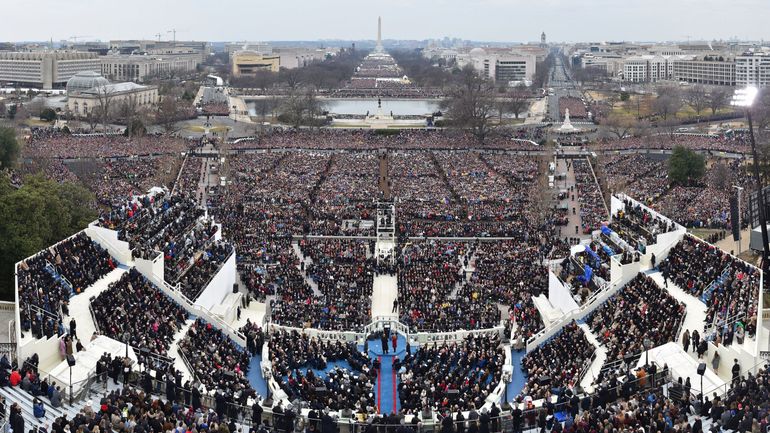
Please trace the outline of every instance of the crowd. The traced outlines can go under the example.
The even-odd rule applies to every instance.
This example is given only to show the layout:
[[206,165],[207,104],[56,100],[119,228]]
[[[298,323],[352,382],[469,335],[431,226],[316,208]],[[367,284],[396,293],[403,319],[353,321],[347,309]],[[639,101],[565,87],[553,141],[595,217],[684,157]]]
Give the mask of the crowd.
[[334,410],[350,409],[371,412],[375,406],[374,385],[378,373],[368,355],[358,350],[355,344],[338,341],[332,342],[309,337],[303,333],[282,331],[272,335],[269,344],[273,377],[292,401],[297,398],[310,403],[313,409],[321,409],[328,408]]
[[628,137],[621,139],[601,139],[591,147],[598,150],[657,149],[670,150],[677,146],[682,146],[689,149],[713,152],[731,152],[747,154],[751,151],[748,136],[738,135],[707,135],[685,134],[661,134],[639,137]]
[[581,233],[589,233],[600,228],[602,222],[608,220],[608,214],[602,193],[594,177],[590,162],[586,159],[575,159],[572,163],[576,182],[577,196],[580,205]]
[[571,119],[572,118],[579,119],[586,119],[588,116],[588,112],[586,108],[586,105],[581,99],[573,97],[558,97],[559,104],[559,108],[560,116],[565,117],[565,112],[568,108]]
[[223,399],[243,402],[256,395],[247,378],[250,366],[251,354],[246,349],[239,346],[219,329],[199,318],[191,324],[186,334],[178,343],[178,352],[182,355],[196,380],[203,386],[202,392],[210,394],[221,392]]
[[471,294],[481,301],[490,299],[509,307],[509,317],[516,325],[516,335],[526,339],[540,331],[544,326],[539,312],[532,301],[532,297],[547,293],[548,281],[548,272],[546,267],[541,265],[543,258],[550,245],[546,243],[540,243],[543,239],[531,239],[526,242],[509,241],[495,242],[480,242],[477,246],[473,263],[475,269],[467,286]]
[[660,217],[648,211],[640,205],[636,205],[628,200],[624,200],[624,207],[615,214],[609,227],[616,232],[633,247],[637,250],[644,251],[644,246],[655,244],[657,241],[657,235],[667,233],[673,230],[675,226],[668,219]]
[[193,302],[206,287],[232,253],[233,249],[232,245],[221,241],[217,241],[200,252],[191,259],[191,264],[179,280],[179,285],[180,289],[185,296]]
[[[487,328],[495,325],[499,320],[500,315],[495,304],[482,304],[483,300],[460,296],[460,286],[465,283],[464,267],[468,265],[470,255],[467,244],[458,242],[425,241],[407,246],[400,253],[398,259],[399,268],[398,277],[398,304],[400,308],[400,321],[416,331],[445,331],[463,329]],[[462,303],[458,302],[459,298],[467,301]]]
[[69,315],[69,298],[84,291],[117,266],[117,262],[100,246],[91,240],[83,231],[76,235],[20,263],[17,271],[18,283],[19,310],[22,330],[29,331],[37,338],[61,335],[64,331],[63,316]]
[[166,354],[175,335],[187,320],[187,313],[184,308],[165,295],[136,270],[132,269],[127,272],[116,283],[111,283],[108,289],[99,294],[90,304],[97,329],[101,334],[125,343],[137,349],[147,349],[152,352],[162,355]]
[[425,408],[448,410],[452,409],[466,411],[474,407],[480,408],[484,403],[486,398],[500,383],[504,357],[499,337],[477,336],[470,336],[458,342],[436,343],[423,345],[413,354],[406,354],[403,360],[393,363],[398,372],[400,381],[397,387],[402,409],[410,413],[415,413]]
[[[102,212],[98,223],[103,227],[118,231],[118,238],[127,242],[135,257],[153,257],[156,251],[163,251],[167,256],[173,253],[182,240],[200,223],[199,219],[204,213],[203,209],[198,206],[195,200],[178,195],[168,196],[164,192],[154,195],[145,195],[138,199],[125,200],[112,206],[109,211]],[[185,241],[180,243],[185,246]]]
[[574,321],[563,327],[559,334],[528,353],[522,361],[521,368],[528,380],[520,395],[528,396],[535,400],[542,399],[549,401],[549,397],[553,394],[561,395],[568,390],[575,392],[579,387],[582,376],[592,361],[595,350],[594,346],[589,342],[581,328]]
[[651,348],[676,340],[685,314],[685,307],[647,276],[640,274],[622,288],[620,292],[611,297],[588,317],[587,322],[598,339],[607,349],[607,362],[609,363],[630,357],[638,359],[639,355],[645,350],[645,341],[649,341]]
[[687,234],[670,252],[668,256],[659,266],[667,284],[669,280],[686,292],[700,299],[707,304],[706,324],[716,322],[724,326],[719,327],[719,337],[726,345],[731,342],[739,324],[750,337],[756,333],[757,313],[757,302],[759,294],[759,270],[743,261]]
[[474,135],[466,131],[444,130],[405,129],[392,134],[384,134],[368,129],[343,130],[333,129],[310,130],[306,129],[273,129],[257,137],[232,138],[230,146],[233,149],[295,149],[318,150],[377,150],[382,149],[403,150],[464,150],[481,148],[491,150],[519,150],[523,151],[538,150],[537,144],[527,140],[519,139],[507,133],[491,133],[481,145]]
[[650,205],[667,191],[669,186],[665,160],[654,159],[650,155],[639,154],[624,154],[620,155],[603,155],[597,165],[601,175],[605,178],[607,186],[611,192],[623,192],[640,202]]
[[41,133],[30,135],[23,149],[23,158],[59,158],[66,159],[89,158],[107,158],[169,154],[177,154],[188,150],[196,143],[169,135],[151,134],[139,137],[126,137],[119,135],[92,134],[79,136],[60,131],[58,132]]

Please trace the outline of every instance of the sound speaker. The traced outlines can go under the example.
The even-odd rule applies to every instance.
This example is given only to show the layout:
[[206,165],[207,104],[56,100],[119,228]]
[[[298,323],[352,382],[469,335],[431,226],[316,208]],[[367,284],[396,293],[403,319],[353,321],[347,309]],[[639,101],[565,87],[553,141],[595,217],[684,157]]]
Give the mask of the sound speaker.
[[698,375],[704,376],[706,369],[706,363],[700,363],[698,366],[697,371]]
[[738,223],[740,218],[739,217],[738,200],[736,195],[731,195],[729,199],[731,221],[733,240],[738,241],[740,237],[740,228]]
[[71,367],[75,366],[76,362],[76,361],[73,355],[67,355],[66,359],[69,366]]

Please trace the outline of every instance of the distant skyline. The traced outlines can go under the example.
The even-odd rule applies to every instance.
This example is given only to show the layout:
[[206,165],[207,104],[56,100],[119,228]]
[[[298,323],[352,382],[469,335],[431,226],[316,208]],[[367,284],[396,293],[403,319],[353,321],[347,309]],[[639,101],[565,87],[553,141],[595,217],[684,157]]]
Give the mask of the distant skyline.
[[523,42],[539,40],[540,33],[545,31],[549,41],[673,41],[725,39],[770,40],[767,24],[770,20],[770,7],[766,0],[655,0],[633,1],[609,0],[381,0],[368,2],[357,0],[283,0],[274,2],[246,0],[222,0],[218,2],[199,0],[135,0],[130,2],[110,0],[3,0],[0,11],[0,41],[58,41],[77,36],[79,40],[142,39],[173,39],[170,30],[177,29],[177,40],[234,41],[306,40],[375,40],[378,15],[383,19],[383,39],[419,40],[452,37],[476,41]]

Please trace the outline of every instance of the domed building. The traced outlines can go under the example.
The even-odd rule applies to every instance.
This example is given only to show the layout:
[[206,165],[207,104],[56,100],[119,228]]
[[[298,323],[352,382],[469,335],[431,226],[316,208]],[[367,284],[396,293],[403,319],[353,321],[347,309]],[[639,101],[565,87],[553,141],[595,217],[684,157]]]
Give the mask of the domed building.
[[66,86],[67,95],[83,92],[97,87],[101,87],[109,84],[109,81],[98,73],[93,71],[83,71],[77,73],[67,81]]
[[477,47],[470,50],[469,55],[473,58],[481,57],[486,55],[486,51],[483,48]]
[[66,82],[67,100],[67,109],[77,117],[86,117],[95,109],[101,107],[107,107],[108,111],[114,110],[124,103],[129,103],[138,108],[155,105],[159,99],[157,86],[148,86],[137,84],[132,82],[112,83],[98,73],[91,71],[84,71],[76,74]]

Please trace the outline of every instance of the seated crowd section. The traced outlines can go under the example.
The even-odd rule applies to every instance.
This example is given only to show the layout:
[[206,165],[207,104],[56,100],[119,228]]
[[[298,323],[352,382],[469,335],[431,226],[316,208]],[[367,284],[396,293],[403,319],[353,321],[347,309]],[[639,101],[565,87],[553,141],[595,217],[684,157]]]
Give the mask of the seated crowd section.
[[731,344],[737,326],[742,326],[748,335],[752,337],[756,334],[758,300],[760,288],[760,270],[712,245],[697,239],[687,234],[670,252],[668,257],[658,265],[666,281],[676,285],[687,293],[698,298],[707,305],[706,324],[716,324],[719,340],[727,344]]
[[[182,387],[182,374],[169,364],[154,372],[138,371],[142,385],[104,393],[99,411],[85,410],[73,420],[58,420],[52,431],[121,431],[238,431],[234,423],[251,417],[255,432],[294,425],[297,410],[311,409],[307,431],[333,432],[329,411],[356,411],[359,421],[377,420],[367,431],[416,432],[422,415],[432,409],[440,417],[466,410],[474,418],[441,431],[488,433],[499,429],[499,420],[481,408],[503,378],[508,336],[526,341],[547,327],[532,298],[549,295],[549,265],[560,262],[580,304],[599,287],[578,281],[587,265],[598,278],[609,281],[609,255],[617,254],[621,263],[641,260],[637,252],[674,228],[670,222],[628,202],[608,227],[630,244],[630,251],[616,245],[604,231],[571,260],[568,242],[560,235],[565,213],[545,207],[545,159],[531,155],[485,151],[465,133],[412,131],[382,137],[369,131],[299,131],[272,132],[231,145],[234,150],[259,150],[228,155],[229,185],[201,187],[211,160],[193,155],[171,156],[192,143],[181,140],[144,138],[78,137],[38,132],[30,140],[29,156],[80,157],[129,153],[131,144],[149,166],[140,170],[129,160],[108,161],[95,176],[120,185],[120,192],[97,194],[100,226],[116,230],[138,259],[164,258],[164,291],[133,268],[89,301],[97,331],[133,347],[139,355],[180,356],[191,376]],[[596,395],[579,397],[579,385],[594,358],[595,348],[584,331],[586,325],[607,350],[607,364],[640,357],[647,339],[654,347],[676,340],[687,311],[666,289],[670,282],[707,304],[707,322],[717,325],[717,340],[729,345],[736,329],[720,325],[740,321],[750,336],[756,333],[760,274],[756,268],[688,234],[660,265],[664,286],[641,273],[586,317],[585,326],[573,321],[524,356],[519,373],[526,376],[523,390],[511,400],[529,414],[512,411],[514,430],[524,424],[546,430],[557,414],[571,433],[655,428],[661,431],[685,430],[686,414],[718,418],[730,411],[726,425],[745,426],[744,419],[767,418],[770,376],[764,369],[734,382],[732,391],[709,405],[692,399],[675,384],[665,394],[652,384],[620,386],[621,373],[598,382]],[[90,287],[119,265],[109,254],[82,233],[19,263],[20,327],[37,338],[67,335],[68,300]],[[432,340],[393,358],[372,356],[367,345],[310,336],[303,329],[362,332],[370,328],[375,277],[395,274],[399,294],[392,313],[413,333],[445,333],[501,327],[494,336],[470,333],[457,341]],[[233,253],[246,296],[237,313],[245,348],[215,323],[193,316],[164,292],[170,285],[194,301]],[[716,185],[670,188],[661,186],[660,161],[636,155],[611,157],[629,171],[613,168],[596,174],[623,177],[616,185],[634,185],[643,202],[666,206],[682,193],[696,200]],[[582,233],[599,230],[609,216],[589,159],[574,159]],[[373,255],[377,199],[393,198],[397,216],[395,265],[381,265]],[[411,92],[409,85],[396,84],[401,72],[394,63],[364,62],[345,91]],[[274,379],[293,405],[273,409],[275,425],[259,427],[263,407],[271,401],[258,395],[249,378],[265,343],[270,357],[262,360],[268,380]],[[20,366],[0,360],[5,376],[40,397],[47,386],[34,358]],[[402,412],[394,418],[377,416],[384,360],[392,358],[393,384]],[[150,172],[169,163],[178,168],[172,189],[135,199],[131,195],[160,177]],[[489,150],[532,150],[529,144],[511,139],[543,136],[538,132],[491,138]],[[266,322],[240,322],[241,310],[253,299],[266,303]],[[693,217],[691,226],[728,227],[718,208]],[[745,142],[711,139],[691,139],[691,146],[738,148]],[[128,361],[115,357],[98,368],[117,377]],[[401,421],[405,414],[416,415],[411,426],[377,428],[377,422]],[[583,113],[566,97],[561,105],[577,118]],[[530,403],[546,398],[541,421]],[[165,384],[166,398],[154,399],[161,389],[148,375]],[[643,187],[632,176],[635,169],[651,184]],[[430,236],[463,236],[462,240],[434,239]],[[74,146],[66,152],[52,147],[58,143]],[[204,104],[203,109],[217,112],[216,104]],[[729,173],[744,173],[738,164]],[[687,216],[681,208],[676,222]]]
[[62,315],[69,315],[69,298],[81,293],[119,265],[104,249],[87,237],[83,231],[76,235],[21,262],[18,268],[18,288],[20,323],[22,330],[31,332],[35,338],[49,338],[55,335],[60,336],[65,332]]
[[92,300],[90,305],[98,332],[116,340],[128,344],[137,349],[143,348],[160,355],[166,355],[172,341],[187,319],[188,314],[185,309],[163,293],[141,274],[133,268],[122,276],[120,280],[110,284],[109,288]]
[[360,351],[354,343],[322,341],[294,331],[290,332],[282,331],[272,335],[269,343],[272,375],[292,401],[297,398],[310,403],[314,409],[328,408],[332,410],[352,409],[358,411],[369,412],[374,406],[374,389],[377,372],[367,354]]
[[474,407],[481,408],[486,398],[500,382],[504,357],[499,337],[472,336],[457,342],[435,343],[422,346],[413,354],[408,354],[393,367],[399,370],[400,382],[398,386],[398,392],[402,407],[411,414],[427,407],[443,410],[469,410]]
[[647,276],[639,274],[591,314],[586,321],[601,343],[607,347],[607,363],[629,358],[638,359],[641,353],[645,351],[644,340],[649,340],[652,348],[673,341],[677,341],[677,336],[683,321],[686,310],[684,304],[680,303],[664,289]]
[[522,361],[521,369],[527,375],[527,381],[522,393],[535,399],[548,398],[553,394],[564,394],[568,389],[574,392],[579,386],[582,378],[593,359],[595,348],[587,339],[582,329],[574,321],[567,325],[554,337],[527,354]]

